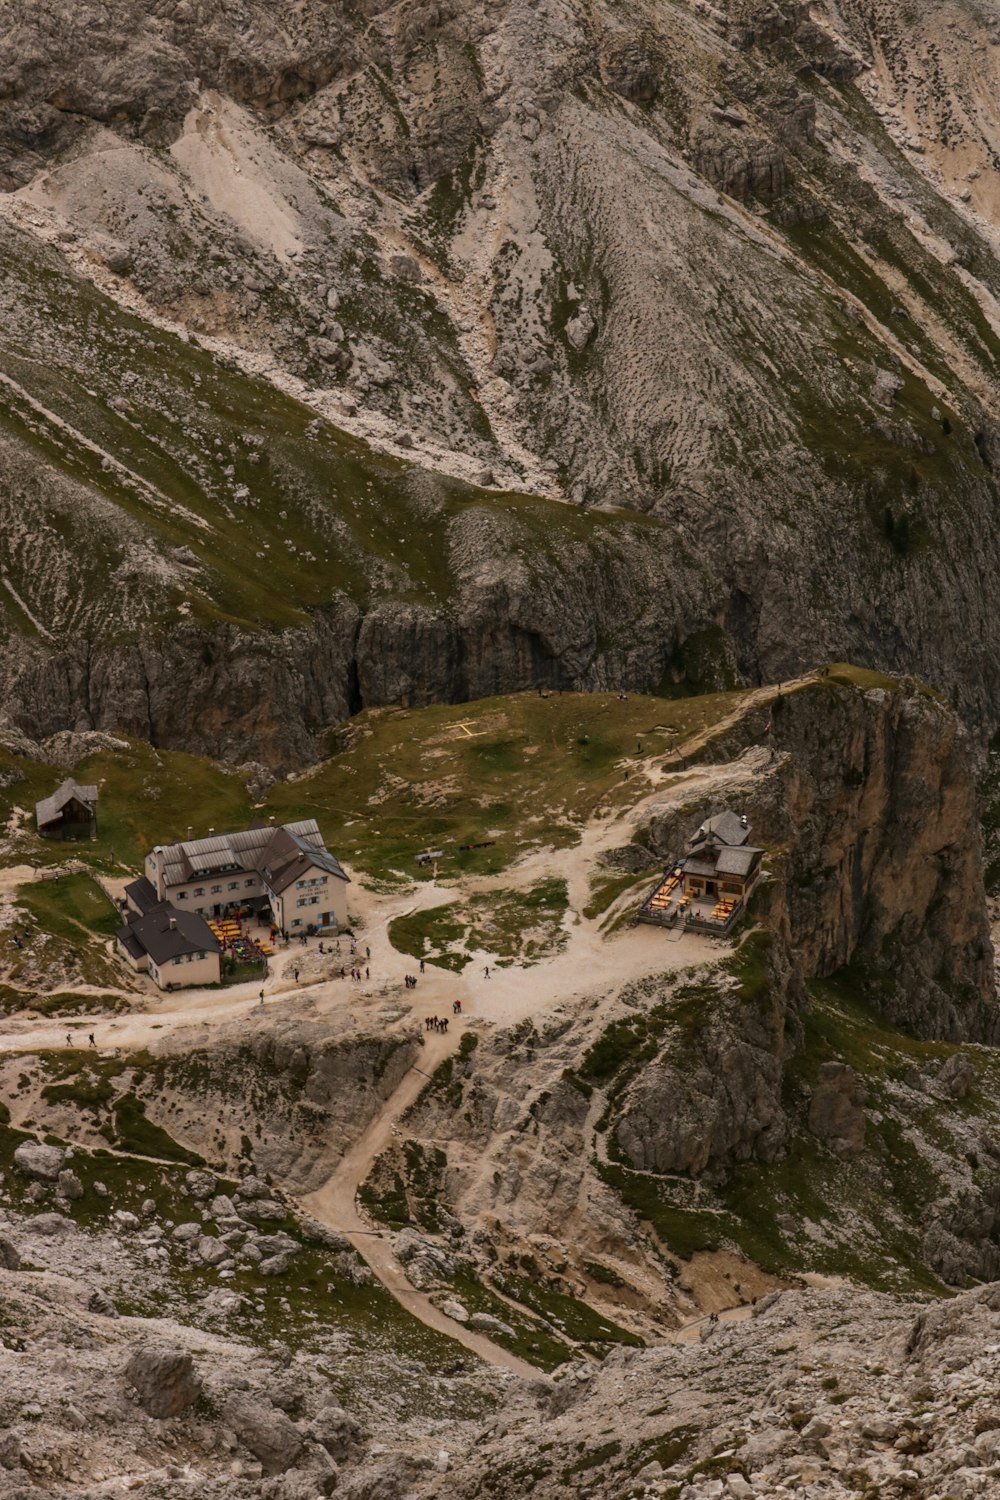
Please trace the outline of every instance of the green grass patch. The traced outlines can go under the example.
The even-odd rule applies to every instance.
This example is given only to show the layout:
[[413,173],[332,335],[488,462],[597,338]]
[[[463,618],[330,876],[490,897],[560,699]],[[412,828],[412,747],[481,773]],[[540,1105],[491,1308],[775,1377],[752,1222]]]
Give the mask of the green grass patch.
[[131,1154],[180,1162],[192,1167],[203,1166],[205,1159],[176,1142],[166,1131],[147,1118],[145,1102],[129,1092],[115,1102],[113,1114],[115,1140],[118,1148]]
[[648,1175],[636,1173],[618,1165],[602,1163],[597,1167],[602,1180],[617,1191],[625,1203],[650,1224],[663,1244],[674,1254],[687,1260],[695,1253],[715,1250],[732,1239],[731,1227],[726,1215],[684,1209],[669,1199],[667,1187]]
[[92,877],[86,874],[71,874],[19,887],[16,903],[29,912],[37,924],[45,930],[70,942],[80,943],[90,936],[110,937],[121,924],[119,915],[110,899]]
[[591,880],[591,894],[589,902],[583,909],[582,915],[589,920],[594,920],[605,912],[621,896],[636,886],[649,884],[651,880],[650,872],[646,871],[638,874],[623,874],[615,876],[598,877]]
[[567,1338],[594,1349],[613,1344],[643,1347],[642,1339],[599,1313],[582,1300],[556,1291],[529,1279],[512,1273],[495,1271],[491,1279],[500,1291],[545,1319]]
[[457,919],[458,907],[457,902],[443,905],[412,912],[393,919],[388,928],[389,941],[397,951],[459,972],[470,960],[470,956],[453,951],[455,946],[464,942],[466,925]]
[[538,1368],[549,1371],[575,1358],[573,1347],[526,1311],[510,1305],[470,1274],[460,1273],[453,1280],[453,1295],[471,1312],[483,1312],[497,1318],[511,1329],[512,1333],[490,1332],[490,1339]]

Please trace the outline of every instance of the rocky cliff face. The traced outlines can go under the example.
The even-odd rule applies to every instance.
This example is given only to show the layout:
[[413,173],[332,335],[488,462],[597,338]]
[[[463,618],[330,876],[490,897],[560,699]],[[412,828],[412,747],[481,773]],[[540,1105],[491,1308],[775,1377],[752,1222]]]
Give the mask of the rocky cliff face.
[[[575,1001],[570,1015],[486,1037],[423,1096],[404,1124],[423,1156],[395,1148],[376,1179],[374,1199],[394,1180],[409,1182],[411,1210],[419,1224],[430,1201],[412,1162],[440,1150],[433,1209],[477,1230],[476,1242],[501,1265],[528,1264],[546,1284],[593,1294],[587,1263],[611,1263],[634,1290],[631,1310],[654,1326],[672,1321],[692,1287],[701,1298],[719,1295],[711,1256],[736,1245],[771,1276],[816,1261],[877,1285],[888,1284],[886,1248],[918,1283],[994,1274],[998,1237],[993,1053],[963,1044],[995,1041],[998,1015],[983,889],[969,741],[953,713],[924,689],[843,670],[752,711],[709,746],[706,761],[678,772],[640,838],[666,858],[703,817],[727,807],[745,811],[767,851],[768,878],[753,900],[758,930],[722,961],[707,944],[705,965]],[[667,1294],[653,1267],[663,1252],[686,1264]],[[746,1286],[752,1270],[737,1260],[727,1273]]]
[[790,757],[783,778],[783,810],[772,824],[762,815],[758,833],[785,848],[782,926],[806,975],[826,976],[847,964],[871,972],[878,1003],[890,1018],[925,1035],[993,1042],[998,1026],[992,947],[987,919],[976,792],[969,739],[952,713],[921,689],[871,688],[864,692],[836,685],[818,714],[811,693],[787,696],[774,720],[773,741],[777,754]]
[[[749,726],[769,747],[755,773],[747,776],[740,799],[757,839],[768,848],[771,879],[759,892],[759,907],[802,979],[823,978],[852,964],[861,982],[870,973],[872,997],[889,1017],[932,1037],[990,1041],[996,1036],[993,958],[986,907],[975,776],[970,739],[953,713],[924,688],[838,671],[804,691],[785,694],[722,747],[734,751]],[[658,850],[676,855],[693,821],[718,809],[707,803],[666,810],[654,820],[649,833]]]
[[[1000,678],[996,609],[997,338],[995,28],[973,5],[931,5],[905,23],[878,0],[838,7],[723,5],[693,16],[683,5],[588,6],[397,3],[334,11],[322,4],[10,5],[0,21],[5,418],[3,608],[8,634],[34,656],[56,656],[51,674],[10,693],[30,719],[53,684],[63,722],[145,723],[166,742],[211,745],[211,688],[159,641],[191,615],[241,627],[211,637],[240,682],[251,636],[305,627],[255,649],[270,685],[287,662],[291,685],[256,715],[239,687],[223,711],[280,763],[314,746],[314,719],[394,696],[454,696],[541,679],[654,686],[664,675],[778,679],[818,660],[844,658],[923,675],[980,724],[995,724]],[[487,487],[470,499],[503,519],[498,533],[452,536],[434,520],[433,474]],[[142,712],[142,663],[113,655],[88,684],[76,663],[108,639],[140,641],[154,699],[162,676],[177,683],[176,702]],[[611,549],[578,507],[644,514]],[[556,505],[502,505],[500,493],[551,497]],[[606,574],[619,603],[589,606]],[[418,504],[401,513],[400,473]],[[166,348],[162,321],[189,341]],[[342,591],[352,610],[323,615]]]

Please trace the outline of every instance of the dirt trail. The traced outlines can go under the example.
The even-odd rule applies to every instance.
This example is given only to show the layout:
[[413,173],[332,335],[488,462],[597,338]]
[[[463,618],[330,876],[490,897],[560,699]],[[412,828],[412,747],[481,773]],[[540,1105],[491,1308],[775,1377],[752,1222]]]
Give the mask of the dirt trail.
[[445,1315],[428,1296],[411,1285],[393,1253],[387,1236],[370,1228],[357,1207],[357,1191],[368,1176],[378,1156],[387,1148],[397,1130],[397,1120],[417,1098],[432,1071],[459,1047],[460,1032],[443,1033],[429,1033],[419,1066],[412,1067],[376,1118],[340,1161],[329,1180],[319,1189],[301,1200],[302,1209],[324,1224],[345,1235],[396,1301],[422,1323],[453,1339],[489,1363],[526,1378],[537,1377],[538,1369]]
[[[674,748],[670,759],[638,766],[649,790],[631,805],[591,819],[574,847],[537,850],[498,875],[469,878],[457,884],[434,880],[390,897],[366,891],[361,880],[356,881],[351,902],[362,925],[362,942],[371,947],[371,981],[358,986],[336,979],[300,986],[288,982],[287,973],[295,964],[295,948],[281,954],[265,987],[267,1005],[259,1007],[259,984],[246,984],[224,991],[201,989],[147,997],[145,1009],[112,1019],[95,1017],[99,1046],[137,1050],[182,1030],[216,1028],[227,1022],[272,1024],[275,1001],[286,1010],[308,1004],[313,1016],[384,1003],[390,990],[421,1015],[450,1012],[451,1002],[461,999],[465,1013],[502,1026],[558,1008],[560,1003],[653,974],[686,968],[712,960],[718,954],[719,942],[689,934],[667,934],[652,926],[606,936],[599,930],[613,908],[594,919],[582,915],[599,850],[630,841],[632,830],[669,787],[696,776],[707,786],[732,776],[729,765],[686,767],[684,761],[737,722],[749,709],[775,699],[778,690],[771,686],[748,691],[727,715]],[[461,975],[429,964],[413,993],[402,989],[403,974],[416,971],[417,961],[395,949],[388,938],[389,925],[397,916],[458,900],[463,894],[530,885],[554,874],[566,879],[571,899],[565,925],[567,940],[564,950],[529,966],[495,967],[492,954],[478,954]],[[0,1050],[58,1049],[65,1045],[66,1024],[26,1018],[7,1020],[0,1035]],[[0,894],[41,876],[29,866],[0,871]],[[791,692],[817,678],[814,672],[782,685],[782,692]]]
[[[629,980],[712,961],[720,944],[691,934],[669,935],[652,926],[606,936],[599,931],[608,914],[589,919],[582,916],[598,851],[629,840],[633,828],[669,788],[697,778],[707,787],[734,777],[731,765],[687,767],[684,761],[758,705],[775,699],[776,687],[748,691],[730,713],[675,748],[669,761],[626,763],[630,776],[643,777],[648,791],[629,806],[592,817],[573,848],[538,850],[496,876],[472,878],[456,885],[432,881],[390,898],[367,891],[359,880],[352,895],[373,980],[362,985],[339,979],[289,985],[287,975],[297,962],[297,948],[281,954],[265,987],[266,1003],[261,1006],[257,982],[226,991],[198,990],[146,998],[146,1010],[92,1021],[100,1050],[140,1050],[180,1031],[191,1046],[209,1040],[225,1023],[272,1026],[276,1016],[305,1011],[313,1018],[351,1010],[361,1025],[370,1021],[369,1009],[384,1006],[388,996],[402,1000],[398,1028],[432,1014],[450,1015],[453,1001],[461,1000],[463,1014],[449,1033],[427,1032],[420,1059],[321,1188],[301,1200],[303,1209],[350,1240],[388,1292],[414,1317],[494,1365],[526,1378],[538,1375],[534,1367],[448,1317],[406,1279],[387,1238],[364,1221],[355,1200],[359,1188],[396,1133],[398,1119],[417,1096],[435,1067],[458,1049],[462,1029],[472,1019],[506,1026],[528,1016],[535,1018],[581,996],[603,993],[609,1004]],[[462,975],[429,964],[414,990],[404,990],[403,975],[417,971],[418,962],[393,948],[387,932],[394,916],[455,900],[469,892],[529,885],[552,873],[566,878],[571,900],[564,951],[527,967],[497,968],[475,960]],[[82,1024],[79,1018],[49,1022],[8,1019],[0,1033],[0,1051],[64,1050],[70,1026]],[[29,866],[0,871],[0,895],[41,876]],[[814,672],[781,686],[786,693],[815,679]],[[703,1319],[698,1317],[671,1336],[685,1338]],[[738,1308],[725,1316],[746,1315]]]

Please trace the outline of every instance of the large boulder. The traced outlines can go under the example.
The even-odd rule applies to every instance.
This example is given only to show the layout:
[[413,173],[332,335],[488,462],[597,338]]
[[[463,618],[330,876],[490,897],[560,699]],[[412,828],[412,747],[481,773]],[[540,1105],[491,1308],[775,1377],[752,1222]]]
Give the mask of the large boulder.
[[339,1405],[332,1403],[320,1410],[309,1425],[308,1434],[325,1449],[330,1456],[339,1462],[346,1460],[350,1452],[361,1441],[361,1430],[358,1422]]
[[178,1416],[190,1407],[198,1398],[201,1392],[201,1382],[194,1368],[193,1359],[189,1352],[166,1346],[149,1344],[140,1347],[132,1354],[125,1371],[126,1380],[138,1393],[140,1404],[149,1416],[162,1419]]
[[211,1236],[204,1236],[199,1239],[197,1247],[198,1256],[206,1264],[211,1266],[218,1265],[230,1257],[230,1247],[221,1239]]
[[217,1189],[217,1179],[212,1173],[199,1169],[193,1169],[185,1175],[185,1180],[189,1194],[196,1199],[205,1199],[213,1196]]
[[223,1421],[260,1462],[266,1475],[276,1475],[294,1467],[302,1451],[304,1441],[298,1430],[284,1413],[243,1392],[233,1392],[226,1401],[222,1413]]
[[17,1271],[20,1267],[20,1256],[12,1241],[0,1234],[0,1268],[13,1271]]
[[257,1235],[254,1239],[254,1244],[264,1255],[271,1256],[282,1254],[290,1257],[298,1253],[302,1247],[290,1236],[280,1231],[276,1233]]
[[24,1174],[45,1181],[56,1182],[65,1164],[66,1154],[61,1148],[32,1141],[24,1141],[15,1149],[14,1158],[15,1167]]
[[423,1238],[411,1229],[404,1229],[397,1234],[393,1243],[393,1249],[397,1258],[404,1267],[406,1275],[411,1284],[421,1290],[431,1289],[453,1278],[457,1268],[454,1256],[432,1242]]
[[975,1085],[977,1077],[975,1066],[967,1054],[960,1052],[956,1052],[942,1064],[937,1076],[937,1082],[942,1091],[953,1099],[964,1099]]
[[85,1191],[84,1186],[78,1175],[68,1168],[65,1168],[59,1172],[57,1180],[57,1190],[60,1196],[71,1201],[77,1201],[83,1197]]
[[61,1213],[41,1213],[30,1220],[30,1228],[33,1233],[40,1235],[57,1237],[71,1232],[75,1227],[73,1221]]
[[287,1253],[279,1253],[260,1261],[258,1268],[259,1273],[264,1276],[277,1276],[282,1275],[288,1271],[290,1263],[290,1259]]

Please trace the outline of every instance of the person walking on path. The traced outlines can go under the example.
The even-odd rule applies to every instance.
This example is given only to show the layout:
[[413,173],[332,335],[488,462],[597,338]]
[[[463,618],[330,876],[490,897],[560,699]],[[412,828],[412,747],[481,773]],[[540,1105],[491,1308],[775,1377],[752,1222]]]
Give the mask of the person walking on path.
[[484,966],[484,978],[488,980],[490,977],[490,971],[489,966]]
[[72,1047],[72,1035],[69,1033],[67,1033],[66,1042],[68,1047]]
[[299,982],[299,974],[300,972],[298,967],[293,968],[293,977],[296,984]]
[[93,1032],[89,1034],[89,1045],[96,1048],[96,1042],[94,1033]]
[[260,1003],[263,1007],[264,1003],[265,994],[263,986],[262,986],[260,991],[259,1000]]
[[425,974],[425,961],[421,957],[419,965],[419,970],[421,974]]

